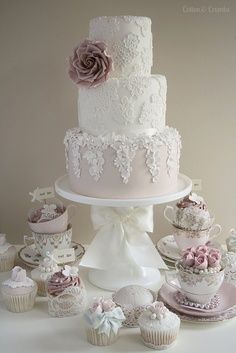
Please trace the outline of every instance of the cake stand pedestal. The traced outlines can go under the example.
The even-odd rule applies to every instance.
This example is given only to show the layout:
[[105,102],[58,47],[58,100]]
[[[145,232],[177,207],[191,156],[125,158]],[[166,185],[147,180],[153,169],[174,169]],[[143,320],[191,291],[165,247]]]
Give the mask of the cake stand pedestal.
[[101,288],[113,291],[130,284],[138,284],[155,290],[160,281],[160,273],[158,269],[168,269],[146,232],[152,232],[153,222],[153,205],[161,204],[173,201],[183,197],[190,193],[192,186],[191,179],[182,174],[179,174],[177,186],[173,192],[156,197],[131,199],[106,199],[89,197],[77,194],[71,190],[67,175],[60,177],[55,183],[55,191],[62,197],[73,202],[91,205],[91,218],[95,229],[97,233],[87,251],[81,261],[81,266],[90,268],[88,276],[91,283]]

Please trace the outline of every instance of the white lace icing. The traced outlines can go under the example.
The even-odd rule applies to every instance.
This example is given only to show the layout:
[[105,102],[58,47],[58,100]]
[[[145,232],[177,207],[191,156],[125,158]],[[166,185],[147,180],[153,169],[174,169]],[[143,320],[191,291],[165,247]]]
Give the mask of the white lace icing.
[[13,288],[24,287],[31,287],[35,286],[35,282],[26,275],[26,270],[25,270],[18,266],[16,266],[12,269],[12,273],[11,278],[3,282],[3,285],[6,286]]
[[90,22],[89,39],[103,41],[107,44],[107,52],[112,55],[114,69],[111,74],[111,75],[115,77],[123,76],[150,75],[152,64],[152,41],[151,22],[150,18],[145,17],[127,16],[119,16],[115,17],[100,17],[92,19]]
[[68,169],[69,150],[71,150],[72,156],[73,171],[76,176],[80,178],[80,164],[81,158],[88,158],[88,154],[90,158],[88,162],[92,166],[89,170],[90,175],[94,178],[95,181],[98,181],[103,171],[103,165],[105,162],[104,153],[108,148],[112,148],[115,151],[114,164],[118,170],[123,181],[127,185],[132,171],[132,162],[136,154],[137,150],[144,149],[146,152],[146,162],[147,168],[152,177],[153,183],[157,182],[160,170],[160,161],[158,157],[158,151],[162,145],[167,147],[167,159],[166,161],[168,174],[171,175],[172,167],[178,166],[180,155],[181,141],[179,133],[173,128],[166,127],[163,131],[159,132],[152,136],[145,135],[134,137],[128,137],[124,135],[117,135],[113,134],[104,136],[99,136],[95,137],[84,132],[77,128],[72,129],[67,131],[64,141],[66,152],[66,164]]
[[111,132],[122,133],[128,134],[137,131],[139,133],[151,128],[161,129],[165,128],[166,99],[167,85],[165,77],[161,75],[152,75],[148,77],[112,78],[108,79],[104,84],[98,87],[89,89],[79,85],[78,110],[78,115],[79,125],[81,129],[95,135],[104,134]]
[[11,244],[7,242],[6,238],[6,234],[0,234],[0,254],[4,254],[12,245]]
[[62,293],[56,296],[48,295],[48,307],[49,313],[51,316],[62,317],[74,315],[78,314],[84,311],[87,303],[87,296],[86,291],[84,285],[80,285],[82,286],[70,287],[66,288]]

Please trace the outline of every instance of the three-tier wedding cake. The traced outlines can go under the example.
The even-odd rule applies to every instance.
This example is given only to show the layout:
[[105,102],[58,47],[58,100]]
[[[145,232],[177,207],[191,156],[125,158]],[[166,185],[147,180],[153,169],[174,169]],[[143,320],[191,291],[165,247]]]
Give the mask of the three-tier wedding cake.
[[179,133],[174,129],[165,125],[167,85],[165,75],[151,74],[152,60],[152,43],[151,20],[145,17],[125,16],[116,17],[100,17],[90,20],[89,37],[78,45],[69,59],[69,74],[71,78],[78,86],[78,111],[79,127],[68,130],[64,141],[66,150],[66,162],[71,189],[78,194],[102,198],[142,198],[161,195],[172,192],[176,189],[179,170],[179,164],[181,141]]

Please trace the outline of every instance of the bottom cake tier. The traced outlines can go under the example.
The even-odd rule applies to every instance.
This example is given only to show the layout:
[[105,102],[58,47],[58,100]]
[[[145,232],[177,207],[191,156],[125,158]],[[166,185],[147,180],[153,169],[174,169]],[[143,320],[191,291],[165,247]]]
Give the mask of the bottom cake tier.
[[176,187],[179,170],[179,163],[181,144],[181,139],[179,133],[173,128],[167,127],[151,136],[146,135],[138,136],[123,136],[114,134],[103,136],[94,136],[82,131],[78,128],[68,130],[64,139],[66,156],[66,165],[71,189],[75,192],[82,195],[101,198],[116,198],[120,199],[133,198],[141,198],[159,196],[174,191]]

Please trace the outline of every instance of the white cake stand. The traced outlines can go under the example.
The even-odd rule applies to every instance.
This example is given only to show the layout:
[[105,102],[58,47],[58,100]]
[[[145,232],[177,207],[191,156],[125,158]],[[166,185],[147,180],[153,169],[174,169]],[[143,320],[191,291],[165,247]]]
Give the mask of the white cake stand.
[[[70,189],[68,175],[60,177],[55,183],[55,190],[60,196],[66,199],[77,203],[86,204],[93,206],[102,206],[115,208],[119,208],[123,207],[126,212],[127,208],[153,206],[154,205],[161,204],[173,201],[183,197],[190,193],[192,188],[192,180],[183,174],[179,174],[177,186],[175,191],[167,194],[156,197],[131,199],[106,199],[89,197],[77,194]],[[128,260],[113,267],[112,262],[110,268],[105,270],[94,268],[91,265],[88,275],[90,282],[100,288],[113,291],[130,284],[138,284],[152,289],[156,289],[160,282],[160,273],[157,267],[155,268],[150,267],[134,266],[134,262]],[[106,246],[107,253],[109,253],[109,242]],[[162,261],[156,249],[156,255]],[[148,259],[149,252],[144,254]],[[117,263],[115,257],[113,263]],[[143,253],[139,255],[143,258]],[[154,250],[152,248],[152,256]],[[139,251],[142,251],[141,246]]]

